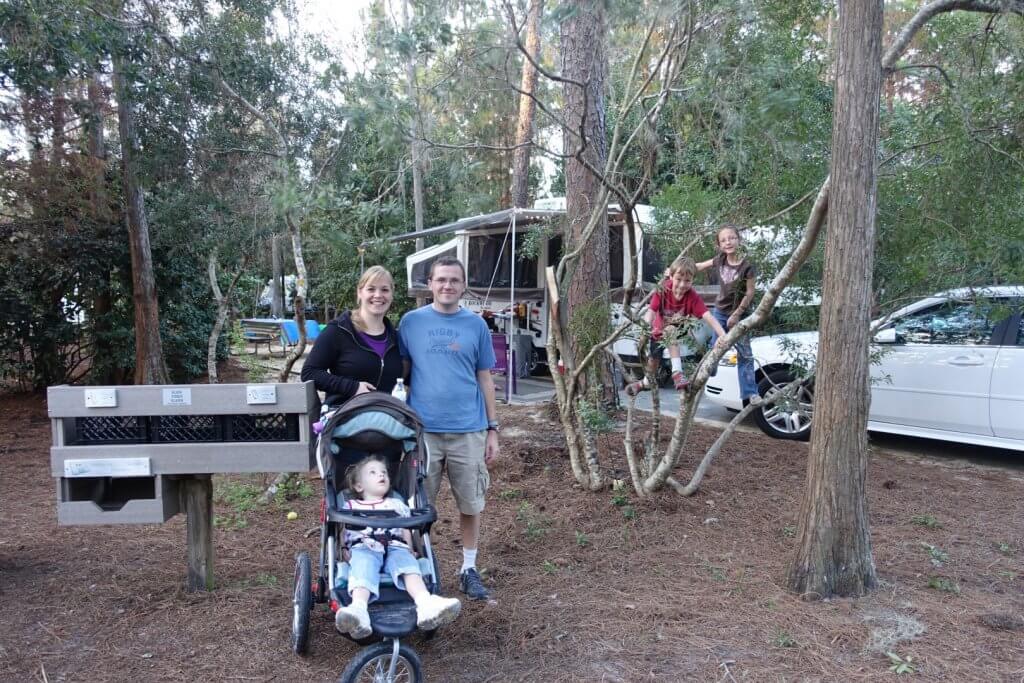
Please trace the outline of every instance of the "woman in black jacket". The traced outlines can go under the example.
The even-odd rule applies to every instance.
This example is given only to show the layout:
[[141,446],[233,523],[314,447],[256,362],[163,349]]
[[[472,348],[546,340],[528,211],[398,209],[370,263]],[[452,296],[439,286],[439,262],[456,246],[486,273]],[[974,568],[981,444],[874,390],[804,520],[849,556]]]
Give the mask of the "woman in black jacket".
[[386,316],[393,299],[393,279],[389,272],[381,266],[372,266],[363,273],[357,285],[357,307],[332,320],[318,336],[301,372],[302,381],[313,380],[317,389],[325,392],[327,405],[338,405],[359,394],[377,390],[390,393],[403,370],[397,332]]

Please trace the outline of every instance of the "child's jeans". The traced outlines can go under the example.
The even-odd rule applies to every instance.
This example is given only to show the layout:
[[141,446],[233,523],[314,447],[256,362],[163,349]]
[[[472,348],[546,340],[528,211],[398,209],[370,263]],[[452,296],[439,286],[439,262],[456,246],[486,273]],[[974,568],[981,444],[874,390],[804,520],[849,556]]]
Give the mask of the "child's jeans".
[[[744,336],[734,344],[737,354],[737,369],[741,399],[748,399],[759,394],[755,378],[754,361],[748,336]],[[714,308],[710,311],[726,332],[730,331],[727,325],[729,314]],[[717,334],[712,333],[712,345],[717,341]]]
[[350,594],[354,588],[366,588],[371,594],[370,602],[379,597],[379,581],[381,569],[391,576],[392,581],[397,588],[405,591],[405,585],[402,574],[421,574],[418,562],[409,550],[400,546],[390,546],[386,554],[382,551],[374,551],[362,544],[356,544],[350,550],[348,588]]

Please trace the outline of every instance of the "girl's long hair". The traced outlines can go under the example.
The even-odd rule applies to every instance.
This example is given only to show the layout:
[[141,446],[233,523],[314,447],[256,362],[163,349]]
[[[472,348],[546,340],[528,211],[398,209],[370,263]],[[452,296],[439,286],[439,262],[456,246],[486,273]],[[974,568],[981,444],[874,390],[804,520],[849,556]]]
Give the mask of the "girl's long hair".
[[351,313],[351,319],[355,328],[363,332],[367,331],[365,323],[362,318],[360,311],[361,305],[361,301],[359,298],[359,291],[370,282],[379,279],[386,279],[394,289],[394,281],[392,276],[388,270],[378,264],[366,269],[358,281],[356,291],[356,304]]

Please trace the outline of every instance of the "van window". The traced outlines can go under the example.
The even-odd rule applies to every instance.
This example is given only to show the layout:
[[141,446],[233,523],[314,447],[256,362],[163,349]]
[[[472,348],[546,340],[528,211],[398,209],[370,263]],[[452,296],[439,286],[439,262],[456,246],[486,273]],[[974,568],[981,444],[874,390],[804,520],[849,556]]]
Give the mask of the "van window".
[[411,288],[425,288],[429,287],[429,278],[431,265],[440,257],[445,256],[456,257],[456,249],[454,246],[450,249],[446,250],[420,262],[413,264],[411,271],[411,281],[408,286]]
[[[506,234],[494,234],[490,235],[470,235],[468,242],[468,283],[469,287],[496,288],[509,288],[511,272],[511,236]],[[524,258],[521,253],[517,253],[515,272],[515,288],[537,288],[537,258]]]

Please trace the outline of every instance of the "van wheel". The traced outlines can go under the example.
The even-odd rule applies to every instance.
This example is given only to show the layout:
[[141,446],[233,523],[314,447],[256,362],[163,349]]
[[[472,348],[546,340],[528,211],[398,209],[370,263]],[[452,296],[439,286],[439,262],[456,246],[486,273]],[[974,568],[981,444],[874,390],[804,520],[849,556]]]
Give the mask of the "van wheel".
[[[793,396],[780,399],[776,404],[756,409],[753,414],[758,425],[765,434],[777,439],[806,441],[810,437],[813,414],[813,382],[807,382],[798,387]],[[760,380],[758,386],[759,394],[766,400],[771,398],[786,385],[795,378],[789,370],[780,369],[773,371]]]

